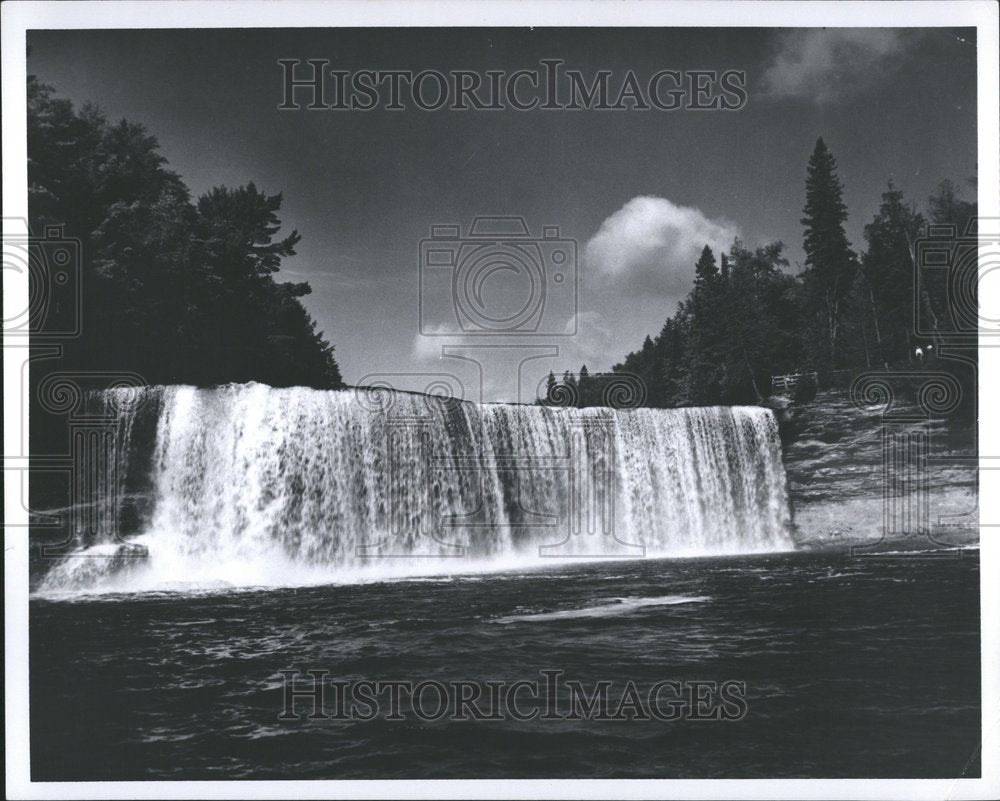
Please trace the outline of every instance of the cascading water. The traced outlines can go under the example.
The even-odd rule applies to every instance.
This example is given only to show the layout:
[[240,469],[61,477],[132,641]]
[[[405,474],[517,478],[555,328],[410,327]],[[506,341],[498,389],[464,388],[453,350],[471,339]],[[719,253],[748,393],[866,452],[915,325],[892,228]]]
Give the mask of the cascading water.
[[[383,390],[320,391],[249,384],[207,390],[181,386],[102,392],[101,406],[114,409],[118,496],[141,484],[149,496],[133,536],[110,530],[55,565],[42,582],[41,591],[153,588],[177,582],[225,582],[242,585],[350,580],[360,574],[468,571],[471,565],[493,567],[514,563],[551,563],[551,557],[679,556],[773,551],[791,548],[788,505],[776,423],[770,411],[752,406],[665,410],[561,409],[536,406],[482,404]],[[154,414],[155,428],[140,442],[132,416]]]

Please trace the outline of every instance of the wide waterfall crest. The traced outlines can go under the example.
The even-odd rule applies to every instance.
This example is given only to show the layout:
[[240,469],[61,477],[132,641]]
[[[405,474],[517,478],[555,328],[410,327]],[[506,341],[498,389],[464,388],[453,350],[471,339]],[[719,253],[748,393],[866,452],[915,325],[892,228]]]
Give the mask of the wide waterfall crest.
[[[469,571],[470,567],[549,563],[555,558],[707,555],[785,550],[792,547],[785,477],[775,419],[769,410],[755,407],[612,410],[473,403],[386,390],[319,391],[250,384],[207,389],[177,386],[141,390],[107,390],[97,400],[116,414],[117,494],[123,498],[141,486],[147,502],[130,532],[120,522],[54,566],[42,583],[42,591],[100,588],[142,589],[182,581],[264,585],[346,580],[359,572],[371,575]],[[92,557],[112,555],[111,564],[127,561],[115,543],[149,556],[125,569],[95,570]],[[154,416],[143,442],[133,416]]]

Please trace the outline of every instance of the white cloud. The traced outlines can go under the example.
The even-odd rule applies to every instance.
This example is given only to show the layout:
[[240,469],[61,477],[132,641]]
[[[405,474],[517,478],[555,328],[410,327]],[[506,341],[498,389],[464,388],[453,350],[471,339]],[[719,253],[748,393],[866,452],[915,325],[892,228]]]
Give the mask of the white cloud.
[[763,88],[769,96],[810,99],[817,104],[828,103],[886,77],[886,72],[897,65],[904,47],[903,35],[899,31],[883,28],[851,28],[847,29],[794,29],[779,34],[777,52],[763,74]]
[[[591,372],[606,371],[640,345],[646,333],[654,335],[693,286],[695,264],[706,243],[719,255],[727,250],[740,231],[727,220],[709,218],[697,208],[681,206],[663,197],[642,196],[633,198],[607,218],[583,248],[580,267],[579,309],[566,323],[565,336],[548,338],[499,337],[485,341],[477,337],[415,335],[411,353],[416,366],[431,375],[440,372],[458,375],[467,389],[466,398],[477,397],[481,380],[483,399],[493,401],[533,401],[548,372],[576,371],[585,363]],[[448,334],[454,327],[444,324],[427,333]],[[553,355],[540,357],[539,348],[555,350]],[[442,355],[442,345],[451,346],[448,353]],[[487,353],[482,346],[493,346]]]
[[735,225],[723,219],[712,220],[696,208],[677,205],[664,197],[640,196],[632,199],[604,221],[598,231],[585,246],[583,256],[584,275],[611,279],[621,292],[660,296],[678,301],[687,294],[693,282],[695,261],[707,243],[718,255],[728,249],[739,232]]
[[564,369],[577,369],[584,364],[589,364],[589,370],[606,370],[616,361],[620,360],[624,354],[622,351],[623,343],[615,336],[610,323],[602,313],[595,311],[580,311],[567,328],[567,332],[575,330],[575,335],[567,338],[559,343],[559,363],[565,365]]
[[414,337],[412,348],[412,358],[418,361],[440,360],[442,356],[442,345],[454,344],[460,340],[453,337],[443,337],[442,335],[451,333],[451,328],[446,324],[428,326],[428,333],[417,333]]

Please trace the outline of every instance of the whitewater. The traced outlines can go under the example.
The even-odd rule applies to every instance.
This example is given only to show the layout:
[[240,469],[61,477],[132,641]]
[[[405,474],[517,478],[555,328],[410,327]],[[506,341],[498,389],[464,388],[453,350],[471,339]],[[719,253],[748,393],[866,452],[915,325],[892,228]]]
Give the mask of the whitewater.
[[128,495],[144,495],[139,522],[126,532],[117,513],[44,576],[39,592],[128,591],[201,586],[283,586],[552,565],[566,560],[701,556],[772,552],[792,549],[789,508],[776,421],[770,410],[754,407],[660,409],[560,408],[506,404],[481,404],[388,390],[324,391],[245,384],[206,389],[183,386],[113,389],[93,394],[88,403],[107,418],[114,451],[104,489],[117,508]]

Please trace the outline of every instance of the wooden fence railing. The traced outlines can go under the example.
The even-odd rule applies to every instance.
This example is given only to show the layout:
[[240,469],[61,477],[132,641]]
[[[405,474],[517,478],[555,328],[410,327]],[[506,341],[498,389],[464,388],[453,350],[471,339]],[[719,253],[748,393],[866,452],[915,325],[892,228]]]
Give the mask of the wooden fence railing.
[[817,387],[821,389],[849,384],[854,371],[847,369],[826,373],[821,377],[818,372],[803,372],[772,376],[771,381],[771,394],[784,394],[794,391],[802,381],[811,381],[816,383]]

